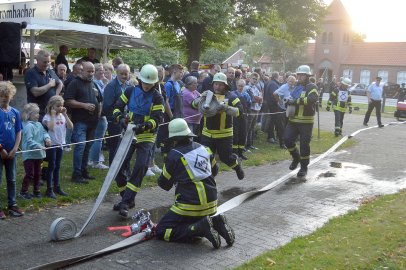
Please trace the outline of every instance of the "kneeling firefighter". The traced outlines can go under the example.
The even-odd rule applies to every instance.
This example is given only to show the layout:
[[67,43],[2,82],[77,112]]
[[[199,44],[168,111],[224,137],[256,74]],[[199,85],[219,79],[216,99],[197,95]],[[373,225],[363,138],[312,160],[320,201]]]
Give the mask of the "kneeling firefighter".
[[[300,65],[296,71],[298,78],[298,82],[291,94],[291,98],[287,100],[287,105],[295,105],[295,111],[294,115],[289,117],[287,125],[285,129],[284,138],[285,144],[289,151],[293,159],[293,160],[289,167],[290,170],[295,170],[300,162],[301,167],[297,175],[299,177],[303,177],[307,175],[309,161],[310,159],[310,144],[314,120],[315,110],[318,99],[318,94],[317,87],[314,83],[310,83],[309,78],[311,75],[310,67],[306,65]],[[300,139],[300,154],[295,143],[299,135]]]
[[158,180],[158,185],[165,190],[170,190],[175,184],[175,202],[170,209],[159,222],[156,229],[156,235],[158,239],[174,242],[189,242],[198,237],[205,237],[211,242],[214,248],[219,248],[221,244],[220,236],[224,238],[229,246],[233,245],[235,237],[234,232],[227,222],[226,217],[222,214],[212,217],[217,211],[217,192],[216,183],[214,177],[218,172],[218,166],[211,150],[193,141],[192,138],[196,136],[192,133],[184,119],[178,118],[173,120],[169,124],[169,141],[173,146],[168,154],[162,173]]

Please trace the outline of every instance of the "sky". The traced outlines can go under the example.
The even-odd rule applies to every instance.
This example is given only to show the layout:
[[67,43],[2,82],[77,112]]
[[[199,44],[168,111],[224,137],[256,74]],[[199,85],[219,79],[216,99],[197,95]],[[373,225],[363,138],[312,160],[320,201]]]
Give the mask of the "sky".
[[[406,0],[341,0],[352,20],[353,28],[354,32],[359,32],[366,35],[366,41],[375,42],[388,42],[401,41],[406,42],[406,27],[404,26],[404,22],[406,15]],[[328,5],[333,1],[331,0],[323,0]]]
[[[366,41],[375,42],[388,42],[401,41],[406,42],[406,27],[404,26],[404,22],[406,15],[406,0],[341,0],[352,20],[353,26],[353,30],[366,35]],[[127,33],[137,37],[141,36],[140,35],[139,31],[133,27],[129,26],[129,21],[120,21],[123,25]],[[9,0],[0,0],[0,3],[14,2]],[[328,5],[334,0],[322,0]]]

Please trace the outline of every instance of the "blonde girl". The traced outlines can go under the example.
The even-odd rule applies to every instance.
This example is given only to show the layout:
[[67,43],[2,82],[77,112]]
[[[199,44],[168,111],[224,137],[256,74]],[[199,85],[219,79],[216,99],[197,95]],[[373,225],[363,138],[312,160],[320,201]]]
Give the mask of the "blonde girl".
[[[40,122],[38,122],[40,115],[40,109],[36,103],[29,103],[24,106],[22,116],[23,123],[22,138],[22,148],[23,152],[22,154],[25,173],[20,193],[20,196],[25,199],[31,199],[32,195],[28,191],[30,183],[33,183],[33,196],[36,198],[41,198],[40,188],[41,164],[45,156],[45,146],[51,146],[51,141],[50,137]],[[37,150],[35,151],[26,151],[28,150]]]
[[67,114],[67,110],[64,106],[64,100],[61,96],[57,95],[50,98],[46,108],[46,114],[42,121],[43,125],[47,127],[51,140],[52,146],[61,146],[59,147],[54,147],[47,150],[48,168],[46,177],[47,183],[47,187],[46,196],[55,199],[57,194],[63,196],[69,195],[63,191],[60,185],[60,169],[63,153],[63,146],[65,143],[67,128],[72,129],[73,125]]

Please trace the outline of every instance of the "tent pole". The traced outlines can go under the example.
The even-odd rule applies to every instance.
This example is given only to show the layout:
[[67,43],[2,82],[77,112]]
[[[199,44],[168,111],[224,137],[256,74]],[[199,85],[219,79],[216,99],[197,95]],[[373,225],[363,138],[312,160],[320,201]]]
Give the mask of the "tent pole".
[[30,31],[30,68],[33,68],[34,66],[34,56],[35,50],[34,52],[35,46],[35,31],[36,30],[32,29]]
[[108,49],[107,46],[108,48],[107,43],[107,37],[105,34],[103,37],[103,63],[107,63],[108,62],[107,51]]

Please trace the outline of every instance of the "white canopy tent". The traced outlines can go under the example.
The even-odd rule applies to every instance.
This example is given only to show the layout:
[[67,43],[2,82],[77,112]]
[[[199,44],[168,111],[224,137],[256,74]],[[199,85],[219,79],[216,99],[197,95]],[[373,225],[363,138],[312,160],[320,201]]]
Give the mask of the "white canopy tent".
[[[103,61],[107,63],[107,55],[110,49],[125,49],[148,48],[152,48],[144,40],[130,36],[126,36],[110,34],[107,27],[70,22],[46,19],[30,18],[26,18],[27,27],[23,32],[23,37],[29,38],[30,48],[30,57],[33,58],[34,54],[34,48],[36,43],[44,43],[51,44],[57,47],[64,44],[71,48],[92,48],[101,49],[103,53]],[[15,20],[15,22],[21,23],[21,20]],[[34,63],[33,59],[31,59],[30,63]]]

